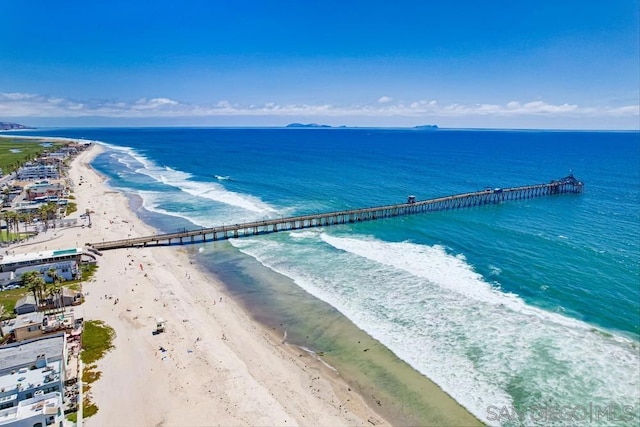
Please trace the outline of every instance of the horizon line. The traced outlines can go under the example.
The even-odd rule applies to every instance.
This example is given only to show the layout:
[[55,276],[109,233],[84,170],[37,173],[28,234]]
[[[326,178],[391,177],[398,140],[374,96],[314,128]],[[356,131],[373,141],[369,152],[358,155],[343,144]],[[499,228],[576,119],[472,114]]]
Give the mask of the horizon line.
[[[299,126],[279,125],[253,125],[237,126],[201,125],[164,125],[160,126],[132,125],[125,126],[111,125],[89,126],[55,126],[35,127],[20,129],[0,129],[0,134],[4,134],[14,132],[19,133],[33,131],[39,131],[69,129],[177,129],[181,128],[186,129],[277,129],[300,130],[335,130],[354,129],[407,130],[414,130],[418,132],[431,133],[441,131],[530,131],[553,132],[631,132],[640,133],[640,128],[628,129],[601,129],[559,128],[537,128],[479,127],[441,127],[437,125],[393,126],[356,126],[340,125],[336,126],[312,123],[308,125]],[[421,128],[424,126],[437,126],[433,128]]]

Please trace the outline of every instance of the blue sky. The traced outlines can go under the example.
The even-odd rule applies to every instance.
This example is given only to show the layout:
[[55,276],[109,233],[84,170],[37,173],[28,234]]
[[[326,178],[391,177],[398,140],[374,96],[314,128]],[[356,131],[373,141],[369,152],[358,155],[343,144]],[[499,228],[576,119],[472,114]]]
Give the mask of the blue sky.
[[37,126],[147,126],[151,125],[252,126],[280,126],[294,121],[356,126],[411,126],[434,123],[444,127],[614,129],[640,128],[640,5],[638,0],[586,1],[389,1],[113,1],[106,2],[5,0],[0,28],[0,121],[17,121]]

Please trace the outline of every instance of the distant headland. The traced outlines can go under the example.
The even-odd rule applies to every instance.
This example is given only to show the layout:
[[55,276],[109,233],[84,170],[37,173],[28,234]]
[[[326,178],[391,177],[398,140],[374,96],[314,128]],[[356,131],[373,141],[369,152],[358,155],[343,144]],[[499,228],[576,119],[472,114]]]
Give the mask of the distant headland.
[[0,130],[8,130],[29,129],[35,129],[35,128],[23,125],[17,123],[7,122],[0,122]]

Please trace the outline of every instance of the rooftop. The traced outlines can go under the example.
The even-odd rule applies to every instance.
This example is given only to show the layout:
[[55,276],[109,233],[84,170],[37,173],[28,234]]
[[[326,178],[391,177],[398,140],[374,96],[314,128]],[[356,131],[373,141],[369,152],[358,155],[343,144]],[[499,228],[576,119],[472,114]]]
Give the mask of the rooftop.
[[21,342],[10,344],[0,347],[0,375],[5,375],[13,370],[17,370],[21,367],[30,366],[34,364],[38,355],[45,354],[49,362],[62,359],[64,350],[65,340],[64,333],[58,334]]
[[[83,312],[77,307],[66,307],[63,313],[59,312],[55,314],[46,314],[43,312],[36,312],[18,315],[15,319],[6,320],[2,322],[2,330],[4,334],[11,334],[15,329],[36,324],[43,325],[42,332],[47,333],[64,328],[73,328],[77,319],[83,319]],[[77,292],[73,291],[65,294],[63,289],[63,295],[68,296],[75,296]],[[3,367],[1,356],[0,358],[0,375]],[[42,322],[46,318],[46,323]]]
[[46,251],[15,254],[6,255],[2,257],[0,263],[3,264],[9,264],[22,262],[26,262],[32,260],[43,259],[47,259],[72,255],[81,255],[84,249],[80,248],[70,248],[72,249],[54,250],[50,250]]
[[0,411],[0,425],[11,424],[15,423],[19,420],[23,420],[38,415],[52,415],[54,416],[58,414],[58,410],[62,405],[62,395],[58,392],[52,392],[46,394],[33,397],[33,398],[24,400],[18,403],[18,406],[6,409]]
[[[7,327],[11,330],[31,324],[37,323],[41,324],[44,317],[44,312],[33,312],[31,313],[21,314],[17,316],[13,319],[9,319],[2,322],[3,327]],[[0,355],[0,366],[2,366],[2,359]],[[0,354],[2,354],[1,351],[4,347],[0,347]],[[35,299],[32,294],[27,296],[30,296]],[[24,297],[20,299],[17,301],[20,302]],[[5,329],[5,333],[6,331],[9,329]],[[15,304],[18,306],[18,303]]]
[[62,360],[48,362],[46,366],[41,368],[32,368],[35,364],[36,359],[34,358],[29,367],[20,368],[0,376],[0,402],[12,400],[13,395],[21,391],[27,390],[39,387],[45,384],[58,382],[61,381]]
[[29,305],[36,305],[36,300],[33,294],[29,294],[22,297],[16,302],[15,307],[18,308],[26,304]]

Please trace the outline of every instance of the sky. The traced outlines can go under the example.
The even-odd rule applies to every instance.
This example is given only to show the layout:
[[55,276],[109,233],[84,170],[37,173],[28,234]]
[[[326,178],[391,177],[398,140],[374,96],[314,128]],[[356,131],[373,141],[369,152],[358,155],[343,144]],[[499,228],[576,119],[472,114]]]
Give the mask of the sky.
[[3,18],[0,25],[0,120],[35,126],[283,126],[291,122],[374,127],[403,127],[430,124],[451,128],[640,129],[640,0],[581,1],[565,0],[512,1],[402,0],[183,1],[98,1],[0,0]]

